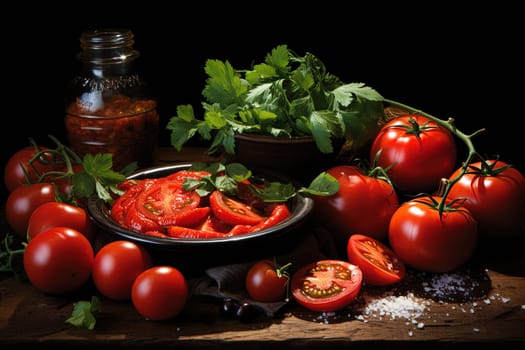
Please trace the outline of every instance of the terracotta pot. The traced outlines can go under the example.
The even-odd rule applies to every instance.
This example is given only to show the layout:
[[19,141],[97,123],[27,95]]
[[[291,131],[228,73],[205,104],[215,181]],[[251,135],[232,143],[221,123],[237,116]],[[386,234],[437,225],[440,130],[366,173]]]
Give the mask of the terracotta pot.
[[291,177],[306,185],[312,180],[321,172],[325,170],[331,165],[335,158],[335,154],[324,154],[319,151],[313,138],[308,136],[303,137],[281,138],[261,135],[239,134],[235,136],[236,143],[235,154],[229,157],[229,160],[241,163],[251,169],[259,169],[275,171]]

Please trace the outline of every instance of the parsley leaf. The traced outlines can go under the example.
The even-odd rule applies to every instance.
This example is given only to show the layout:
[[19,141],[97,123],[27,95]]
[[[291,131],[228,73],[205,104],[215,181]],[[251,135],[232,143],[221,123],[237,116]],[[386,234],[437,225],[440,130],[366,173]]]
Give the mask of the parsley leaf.
[[94,314],[100,310],[100,300],[96,296],[92,296],[91,301],[81,301],[74,303],[74,308],[71,316],[65,322],[73,325],[77,327],[81,327],[93,330],[96,324],[96,319]]
[[[252,172],[241,163],[232,163],[224,164],[220,162],[210,163],[197,162],[192,164],[188,170],[193,171],[200,171],[204,170],[210,172],[211,176],[204,176],[199,180],[188,178],[184,179],[183,188],[186,190],[194,190],[201,196],[209,195],[213,190],[218,190],[229,195],[235,196],[238,192],[238,183],[252,179]],[[274,181],[267,181],[263,178],[257,178],[256,183],[263,181],[265,186],[255,186],[251,183],[249,187],[254,194],[265,202],[285,202],[294,197],[299,193],[305,196],[317,195],[321,196],[334,195],[339,189],[339,182],[332,176],[326,172],[322,172],[313,180],[309,187],[302,187],[298,189],[291,183],[286,183]]]
[[207,59],[204,70],[208,76],[202,94],[205,99],[202,103],[204,114],[201,118],[196,118],[192,106],[182,105],[177,108],[177,114],[170,118],[166,128],[171,131],[171,145],[179,151],[197,133],[206,140],[211,140],[208,152],[213,153],[223,150],[228,154],[235,154],[235,134],[252,133],[277,137],[312,136],[319,150],[323,153],[334,153],[333,139],[343,139],[355,149],[365,146],[370,137],[378,131],[378,123],[384,116],[383,97],[372,88],[358,82],[345,84],[336,76],[328,72],[322,61],[311,53],[299,56],[285,45],[278,45],[267,54],[264,61],[253,65],[251,69],[236,69],[229,62],[216,59]]
[[112,202],[112,197],[111,193],[119,195],[123,192],[117,188],[117,185],[124,181],[126,177],[124,173],[132,172],[137,167],[136,163],[129,164],[122,172],[117,172],[112,170],[112,156],[109,152],[105,154],[86,154],[83,159],[82,163],[84,170],[74,174],[74,178],[73,195],[80,197],[89,197],[96,193],[98,197],[107,202]]

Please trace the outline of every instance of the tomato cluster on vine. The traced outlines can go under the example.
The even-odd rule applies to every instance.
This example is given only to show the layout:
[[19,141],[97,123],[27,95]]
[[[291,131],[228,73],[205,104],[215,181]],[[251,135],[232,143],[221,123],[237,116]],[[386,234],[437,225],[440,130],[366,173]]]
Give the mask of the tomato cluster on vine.
[[[394,253],[399,260],[415,269],[432,272],[447,272],[459,268],[470,260],[480,240],[523,237],[525,226],[525,178],[516,168],[498,159],[485,159],[475,149],[471,139],[475,134],[467,135],[456,129],[453,120],[443,121],[424,113],[407,113],[393,118],[383,126],[373,141],[369,155],[369,166],[345,164],[332,167],[326,171],[336,177],[341,186],[335,195],[315,198],[314,218],[332,233],[342,253],[346,244],[353,235],[363,235],[381,242]],[[465,162],[457,165],[457,149],[454,136],[465,142],[469,151]]]

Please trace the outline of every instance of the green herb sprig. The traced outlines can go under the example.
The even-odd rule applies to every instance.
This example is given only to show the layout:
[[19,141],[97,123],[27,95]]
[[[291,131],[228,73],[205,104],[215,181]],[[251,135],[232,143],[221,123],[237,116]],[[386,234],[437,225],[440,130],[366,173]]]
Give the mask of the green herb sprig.
[[99,298],[93,295],[90,301],[79,301],[74,303],[74,307],[71,315],[65,322],[79,328],[85,328],[89,330],[94,330],[96,323],[96,319],[95,314],[100,311],[101,307],[101,303]]
[[278,137],[309,136],[313,137],[319,150],[323,153],[334,153],[333,139],[344,139],[357,149],[366,144],[378,130],[378,123],[384,116],[382,96],[373,89],[362,83],[344,83],[336,76],[329,73],[321,60],[309,52],[300,57],[285,45],[279,45],[268,53],[263,63],[255,64],[250,70],[236,69],[228,62],[215,59],[208,59],[204,68],[208,77],[202,93],[205,99],[202,103],[204,114],[202,118],[196,118],[193,105],[178,105],[177,114],[168,121],[167,129],[171,131],[171,144],[179,152],[189,140],[198,134],[205,140],[212,140],[208,152],[214,153],[222,149],[228,154],[235,154],[235,134],[244,134],[248,133]]
[[[35,154],[29,162],[28,166],[32,167],[32,170],[39,175],[36,182],[53,182],[64,179],[71,184],[71,193],[58,193],[59,198],[57,200],[77,205],[76,200],[95,196],[109,203],[113,200],[113,195],[121,195],[122,191],[117,188],[117,185],[124,181],[126,177],[137,169],[137,162],[133,162],[120,171],[116,171],[112,169],[113,163],[111,153],[97,154],[87,154],[82,158],[52,135],[47,135],[55,144],[55,148],[42,148],[31,138],[30,142],[35,148]],[[52,159],[55,163],[63,165],[64,170],[56,170],[40,173],[35,165],[35,163],[47,158]],[[81,165],[82,170],[80,171],[73,169],[77,165]],[[26,181],[30,183],[29,177],[26,173]]]
[[[252,172],[242,164],[238,163],[231,163],[225,164],[218,162],[209,164],[201,162],[197,162],[192,164],[189,170],[196,171],[204,170],[210,172],[210,176],[204,176],[200,179],[186,178],[183,187],[186,190],[194,190],[201,196],[208,196],[212,191],[217,190],[229,195],[236,196],[238,191],[238,183],[248,180],[252,177]],[[335,194],[339,189],[340,185],[336,178],[325,172],[321,172],[310,184],[308,187],[301,187],[297,188],[293,183],[289,182],[272,181],[268,182],[262,187],[250,185],[251,191],[259,198],[265,202],[285,202],[299,194],[306,196],[318,195],[319,196],[327,196]]]

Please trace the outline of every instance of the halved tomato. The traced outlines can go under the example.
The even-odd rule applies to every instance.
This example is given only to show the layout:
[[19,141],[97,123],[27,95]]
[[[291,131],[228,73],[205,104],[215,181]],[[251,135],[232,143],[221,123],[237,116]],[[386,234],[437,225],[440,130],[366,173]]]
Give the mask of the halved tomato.
[[182,183],[178,181],[170,181],[162,179],[158,179],[156,183],[150,186],[137,195],[135,204],[138,212],[148,218],[158,223],[160,219],[175,221],[176,216],[188,210],[196,208],[200,205],[201,197],[194,191],[187,191],[182,188]]
[[363,275],[361,270],[358,266],[342,260],[320,260],[306,265],[295,272],[292,277],[291,284],[291,291],[294,298],[301,305],[311,310],[321,312],[333,312],[341,309],[349,305],[358,295],[362,285]]
[[253,210],[253,208],[241,202],[227,196],[218,190],[214,190],[210,196],[210,204],[213,214],[219,219],[230,225],[254,225],[266,219]]
[[348,258],[349,262],[360,267],[363,273],[363,279],[367,284],[379,286],[391,285],[400,281],[405,276],[405,265],[391,249],[381,242],[368,236],[359,234],[354,234],[348,239],[347,250]]

